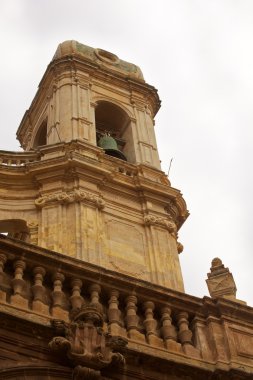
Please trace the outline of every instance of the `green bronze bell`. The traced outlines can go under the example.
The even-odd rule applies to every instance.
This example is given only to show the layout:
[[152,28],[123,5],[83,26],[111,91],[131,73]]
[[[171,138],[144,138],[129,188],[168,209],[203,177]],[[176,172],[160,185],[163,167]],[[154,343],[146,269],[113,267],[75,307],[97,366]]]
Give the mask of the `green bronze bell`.
[[105,153],[111,156],[127,161],[127,160],[124,154],[118,148],[117,143],[115,139],[109,135],[105,135],[101,137],[98,142],[98,146],[104,149]]

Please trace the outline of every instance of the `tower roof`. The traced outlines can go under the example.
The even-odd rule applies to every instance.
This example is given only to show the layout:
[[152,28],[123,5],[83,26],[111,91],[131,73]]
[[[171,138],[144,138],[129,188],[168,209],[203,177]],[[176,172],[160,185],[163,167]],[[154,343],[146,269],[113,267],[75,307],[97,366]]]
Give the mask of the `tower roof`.
[[127,77],[139,80],[143,82],[144,78],[142,73],[139,67],[134,64],[130,63],[118,58],[117,55],[99,48],[93,48],[89,46],[85,45],[73,40],[69,40],[61,43],[58,46],[53,59],[54,60],[61,58],[65,56],[74,56],[82,58],[90,61],[97,64],[102,67],[118,73],[123,75]]

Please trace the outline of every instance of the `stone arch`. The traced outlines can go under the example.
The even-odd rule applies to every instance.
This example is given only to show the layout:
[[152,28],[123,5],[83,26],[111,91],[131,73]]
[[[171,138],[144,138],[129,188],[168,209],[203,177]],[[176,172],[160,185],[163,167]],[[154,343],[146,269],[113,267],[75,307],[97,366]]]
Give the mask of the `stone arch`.
[[30,230],[28,226],[26,221],[21,219],[3,219],[5,220],[0,220],[0,233],[1,233],[13,238],[29,242],[30,240]]
[[33,148],[35,149],[40,146],[46,145],[47,143],[47,119],[45,119],[40,125],[35,135],[33,143]]
[[97,107],[99,103],[104,102],[110,103],[111,104],[121,109],[121,111],[125,112],[131,120],[135,119],[135,115],[133,111],[133,109],[129,109],[129,107],[127,107],[125,103],[121,102],[114,98],[108,97],[108,98],[102,95],[98,94],[94,94],[94,95],[92,98],[92,102],[95,106],[95,108]]
[[116,141],[119,149],[123,152],[129,162],[135,162],[136,160],[133,147],[134,143],[132,127],[132,119],[127,111],[117,104],[113,102],[106,100],[101,99],[96,101],[95,116],[96,131],[97,143],[102,134],[106,132],[110,134]]

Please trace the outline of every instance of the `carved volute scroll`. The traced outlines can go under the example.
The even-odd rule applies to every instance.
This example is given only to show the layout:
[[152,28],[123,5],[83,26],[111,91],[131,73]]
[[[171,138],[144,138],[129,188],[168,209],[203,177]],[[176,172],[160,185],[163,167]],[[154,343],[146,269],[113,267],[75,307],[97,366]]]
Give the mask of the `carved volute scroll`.
[[[71,319],[71,323],[67,323],[57,320],[52,321],[56,332],[61,335],[53,338],[48,346],[55,352],[68,357],[74,366],[73,379],[77,380],[86,379],[99,379],[101,369],[113,364],[120,365],[124,365],[125,361],[123,354],[116,351],[124,349],[127,343],[126,339],[106,333],[103,328],[104,322],[104,314],[99,299],[99,295],[101,291],[100,285],[93,284],[89,287],[91,298],[90,302],[86,304],[82,303],[81,307],[77,307],[75,312],[72,308]],[[73,293],[76,292],[75,296],[79,297],[81,283],[76,281],[72,281]],[[76,298],[79,304],[80,298]]]
[[89,204],[92,204],[99,209],[103,209],[105,206],[105,201],[100,197],[91,193],[80,190],[74,190],[74,191],[53,193],[49,195],[45,195],[40,197],[35,200],[35,204],[37,208],[42,208],[48,205],[49,204],[57,203],[64,204],[68,204],[81,201],[85,202]]
[[145,215],[144,218],[144,224],[148,226],[152,226],[152,225],[161,227],[166,229],[174,236],[176,236],[177,231],[177,227],[175,223],[171,217],[161,218],[163,217],[159,217],[152,215]]

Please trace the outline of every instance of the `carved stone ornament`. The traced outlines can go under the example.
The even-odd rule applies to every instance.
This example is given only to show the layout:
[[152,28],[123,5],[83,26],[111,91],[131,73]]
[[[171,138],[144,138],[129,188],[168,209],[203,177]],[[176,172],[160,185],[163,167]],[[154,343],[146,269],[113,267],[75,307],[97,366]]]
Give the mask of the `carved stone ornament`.
[[73,190],[75,191],[66,192],[62,192],[46,195],[40,197],[35,200],[35,205],[40,208],[44,207],[45,206],[50,203],[72,203],[76,201],[85,201],[94,204],[97,208],[101,209],[105,207],[105,202],[102,198],[90,193],[80,190]]
[[207,274],[209,278],[206,280],[208,287],[211,298],[224,297],[235,299],[236,295],[236,286],[233,277],[228,268],[225,268],[222,262],[219,258],[213,258],[210,270],[211,272]]
[[58,336],[54,337],[49,344],[51,350],[67,357],[72,363],[74,367],[73,376],[73,380],[90,379],[99,379],[101,369],[113,364],[116,365],[125,365],[125,359],[122,353],[115,351],[124,349],[128,340],[118,336],[113,336],[105,332],[102,327],[104,322],[101,308],[99,304],[90,303],[81,307],[72,313],[72,321],[68,323],[58,320],[53,320],[52,323]]
[[147,226],[154,225],[159,226],[165,228],[171,233],[175,233],[177,232],[177,228],[175,223],[169,218],[155,217],[157,216],[151,215],[147,215],[145,216],[144,217],[144,224],[149,225]]

